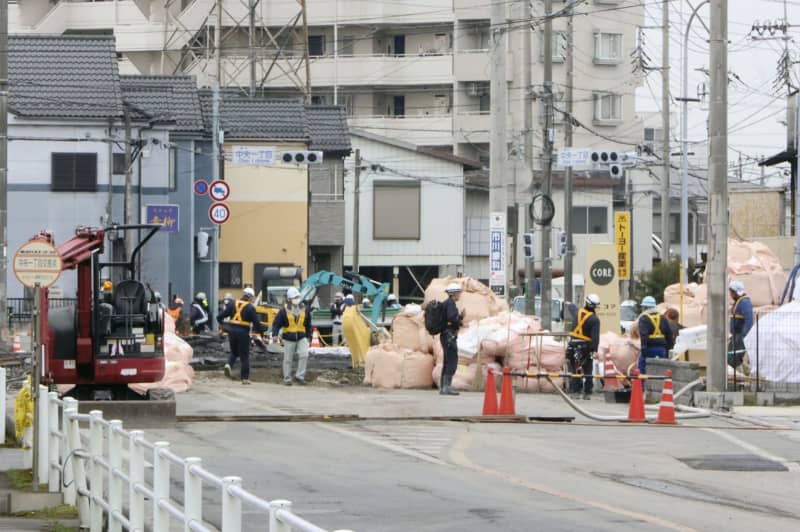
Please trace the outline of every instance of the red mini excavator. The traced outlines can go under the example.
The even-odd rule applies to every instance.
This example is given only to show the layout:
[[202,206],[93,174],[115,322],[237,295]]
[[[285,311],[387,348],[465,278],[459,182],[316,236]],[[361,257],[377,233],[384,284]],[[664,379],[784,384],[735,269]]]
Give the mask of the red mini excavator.
[[[72,238],[58,246],[64,270],[77,269],[77,303],[75,307],[48,309],[48,290],[42,290],[40,337],[45,347],[45,357],[42,380],[43,384],[75,384],[69,394],[82,399],[131,399],[138,395],[128,389],[128,383],[147,383],[160,381],[164,374],[163,337],[163,319],[152,290],[139,281],[136,269],[137,257],[141,249],[161,227],[157,225],[124,225],[103,229],[79,227]],[[106,234],[117,237],[132,231],[147,231],[126,261],[101,262]],[[120,278],[110,292],[101,291],[101,278]],[[42,231],[32,239],[53,243],[53,235]]]

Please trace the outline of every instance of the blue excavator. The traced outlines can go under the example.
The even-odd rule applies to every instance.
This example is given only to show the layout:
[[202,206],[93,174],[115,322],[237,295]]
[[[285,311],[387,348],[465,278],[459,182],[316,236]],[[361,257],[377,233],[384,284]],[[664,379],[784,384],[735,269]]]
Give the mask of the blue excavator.
[[345,272],[344,276],[340,276],[332,272],[326,271],[319,271],[309,277],[302,284],[300,290],[301,299],[309,306],[314,299],[319,288],[325,286],[335,286],[355,294],[359,294],[363,297],[369,298],[372,304],[370,319],[374,325],[379,322],[390,287],[389,283],[381,283],[362,275],[351,272]]

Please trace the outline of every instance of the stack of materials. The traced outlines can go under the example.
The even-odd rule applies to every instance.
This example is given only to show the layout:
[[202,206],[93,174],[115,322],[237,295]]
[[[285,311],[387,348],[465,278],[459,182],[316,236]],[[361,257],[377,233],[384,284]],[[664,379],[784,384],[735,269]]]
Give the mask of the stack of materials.
[[[445,288],[454,281],[464,287],[458,306],[465,311],[464,325],[460,331],[458,340],[459,358],[457,370],[453,380],[453,386],[460,389],[473,389],[481,387],[489,369],[500,375],[504,366],[517,370],[559,372],[564,366],[564,345],[547,336],[539,340],[524,334],[542,331],[539,318],[509,312],[507,304],[482,283],[470,278],[454,278],[434,279],[425,291],[425,304],[435,300],[443,301],[446,297]],[[443,351],[438,337],[431,336],[425,329],[423,306],[408,305],[394,319],[392,326],[392,342],[372,347],[367,354],[365,383],[376,387],[397,388],[429,387],[439,385],[443,364]],[[551,385],[543,379],[515,377],[515,384],[520,390],[535,391],[554,391]],[[431,367],[426,379],[421,378],[423,367]]]
[[155,388],[168,388],[178,393],[187,391],[191,386],[194,375],[194,371],[190,364],[193,354],[193,348],[175,333],[175,323],[171,316],[164,314],[164,326],[165,330],[163,340],[164,345],[165,373],[161,381],[154,383],[142,383],[130,384],[129,388],[138,393],[143,395],[149,390]]

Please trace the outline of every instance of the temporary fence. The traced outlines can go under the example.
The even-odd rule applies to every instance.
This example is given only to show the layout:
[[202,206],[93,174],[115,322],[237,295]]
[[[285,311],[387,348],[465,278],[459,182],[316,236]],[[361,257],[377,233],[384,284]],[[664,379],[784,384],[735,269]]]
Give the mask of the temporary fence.
[[[747,338],[749,365],[748,375],[737,372],[736,378],[737,386],[757,391],[800,393],[800,334],[800,313],[789,314],[783,313],[780,320],[776,320],[774,315],[768,322],[764,320],[772,313],[766,312],[756,312],[754,325]],[[755,334],[755,342],[751,341]]]
[[[7,298],[7,311],[8,327],[13,328],[15,324],[23,324],[31,321],[33,308],[33,298]],[[48,298],[49,308],[62,308],[76,305],[77,298]]]
[[[124,429],[121,420],[104,420],[102,411],[95,410],[87,414],[78,413],[78,400],[71,398],[59,399],[58,394],[40,385],[40,399],[36,418],[39,428],[37,475],[41,485],[47,485],[49,492],[64,492],[64,503],[77,506],[81,528],[96,532],[144,531],[167,532],[176,524],[188,531],[211,532],[242,532],[243,506],[263,514],[266,523],[262,529],[269,532],[326,532],[322,528],[300,517],[292,511],[292,502],[280,499],[267,501],[243,489],[241,477],[231,476],[220,477],[206,470],[200,457],[183,458],[172,452],[169,442],[163,441],[149,442],[142,431]],[[204,488],[218,491],[221,510],[219,522],[213,525],[203,513]],[[182,486],[182,502],[175,501],[170,495],[171,481]],[[171,478],[171,467],[181,468],[182,474],[177,478]],[[145,464],[152,464],[152,474],[148,481]]]

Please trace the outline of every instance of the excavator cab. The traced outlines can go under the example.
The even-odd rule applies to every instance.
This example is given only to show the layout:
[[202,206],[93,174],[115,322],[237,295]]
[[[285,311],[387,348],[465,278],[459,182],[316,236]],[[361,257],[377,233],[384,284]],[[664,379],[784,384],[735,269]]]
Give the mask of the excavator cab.
[[[65,269],[77,269],[77,301],[76,306],[49,310],[47,289],[42,291],[42,307],[41,334],[46,352],[43,382],[49,384],[71,384],[75,387],[68,393],[81,399],[130,399],[138,395],[128,389],[127,384],[157,382],[164,377],[163,337],[164,322],[153,290],[140,281],[136,266],[141,249],[161,227],[157,225],[128,225],[100,229],[78,228],[74,237],[58,247]],[[147,231],[127,260],[104,262],[100,259],[104,246],[104,238],[109,233],[123,237],[131,231]],[[100,279],[120,279],[108,291],[108,282]],[[41,233],[34,238],[53,238],[49,233]]]

